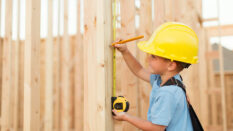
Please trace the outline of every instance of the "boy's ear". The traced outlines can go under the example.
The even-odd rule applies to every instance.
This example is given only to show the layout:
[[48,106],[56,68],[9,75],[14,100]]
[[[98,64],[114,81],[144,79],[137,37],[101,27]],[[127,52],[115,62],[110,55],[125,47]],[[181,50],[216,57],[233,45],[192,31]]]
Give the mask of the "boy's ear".
[[172,71],[176,70],[177,66],[178,66],[176,62],[172,61],[170,61],[168,66],[168,70],[171,71]]

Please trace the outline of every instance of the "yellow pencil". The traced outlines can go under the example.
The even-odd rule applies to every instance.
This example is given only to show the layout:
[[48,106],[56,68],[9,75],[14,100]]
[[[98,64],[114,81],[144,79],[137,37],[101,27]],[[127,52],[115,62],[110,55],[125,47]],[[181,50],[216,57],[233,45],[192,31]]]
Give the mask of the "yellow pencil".
[[137,40],[145,37],[142,35],[139,36],[135,37],[125,40],[124,40],[117,42],[112,43],[112,46],[116,44],[122,44],[132,41]]

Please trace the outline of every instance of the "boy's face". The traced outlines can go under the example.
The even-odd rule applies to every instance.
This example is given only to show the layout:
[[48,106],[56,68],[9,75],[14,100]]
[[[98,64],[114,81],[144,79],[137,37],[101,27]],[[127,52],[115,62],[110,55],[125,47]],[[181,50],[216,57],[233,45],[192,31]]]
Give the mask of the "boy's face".
[[151,68],[153,72],[151,73],[155,74],[159,74],[162,75],[164,73],[168,70],[169,62],[172,62],[168,60],[161,57],[149,54],[149,58],[148,59],[149,65]]

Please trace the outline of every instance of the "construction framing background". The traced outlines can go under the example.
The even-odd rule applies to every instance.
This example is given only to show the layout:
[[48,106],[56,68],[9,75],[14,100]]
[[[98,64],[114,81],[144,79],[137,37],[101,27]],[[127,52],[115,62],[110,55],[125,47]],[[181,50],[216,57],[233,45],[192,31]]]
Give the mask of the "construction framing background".
[[[1,5],[3,0],[0,0],[0,18],[5,20],[5,24],[0,23],[0,29],[4,27],[4,35],[1,33],[0,46],[0,119],[0,127],[2,131],[6,131],[10,130],[15,131],[83,131],[138,131],[135,127],[127,123],[113,120],[111,112],[112,80],[112,47],[108,46],[113,42],[113,0],[76,0],[77,29],[75,35],[69,34],[69,14],[75,12],[69,12],[69,0],[48,0],[47,21],[48,25],[46,38],[41,38],[40,33],[41,21],[45,20],[41,13],[41,0],[27,0],[25,5],[26,9],[26,35],[24,40],[19,38],[22,28],[20,28],[21,0],[17,1],[17,15],[13,16],[13,6],[16,0],[5,0],[5,5]],[[210,19],[202,19],[202,0],[116,0],[117,4],[116,25],[116,35],[117,39],[125,39],[139,35],[145,35],[144,40],[147,40],[156,28],[161,24],[168,21],[173,21],[182,22],[192,27],[198,35],[200,43],[199,46],[199,64],[193,65],[189,69],[182,72],[182,76],[187,87],[187,91],[192,103],[206,130],[211,131],[233,130],[233,105],[232,101],[233,89],[233,72],[223,70],[224,63],[221,44],[218,51],[212,49],[209,41],[211,37],[226,36],[233,36],[233,25],[222,25],[210,27],[203,27],[203,22],[220,20],[218,18]],[[136,78],[127,67],[121,54],[117,51],[116,58],[117,67],[116,65],[117,74],[116,83],[117,95],[124,95],[130,102],[130,114],[146,119],[149,105],[149,97],[151,89],[150,84]],[[127,44],[129,49],[136,58],[149,70],[146,54],[138,50],[136,42],[131,42]],[[220,72],[214,72],[213,65],[213,60],[220,60]],[[12,27],[17,27],[17,37],[13,40],[12,31]],[[54,28],[57,28],[58,33],[54,37]],[[54,20],[58,23],[57,27],[53,26]],[[13,26],[13,20],[16,20],[17,26]],[[5,14],[1,11],[5,9]],[[58,16],[55,20],[56,12]],[[62,29],[64,33],[60,33]]]

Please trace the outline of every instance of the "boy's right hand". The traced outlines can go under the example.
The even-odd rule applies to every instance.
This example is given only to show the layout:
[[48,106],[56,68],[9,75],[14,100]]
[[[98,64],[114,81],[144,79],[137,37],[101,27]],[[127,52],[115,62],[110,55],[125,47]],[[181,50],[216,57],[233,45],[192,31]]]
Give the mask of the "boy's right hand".
[[[128,51],[127,45],[125,44],[116,44],[112,46],[122,53],[126,52],[127,51]],[[116,42],[122,41],[120,40]]]

